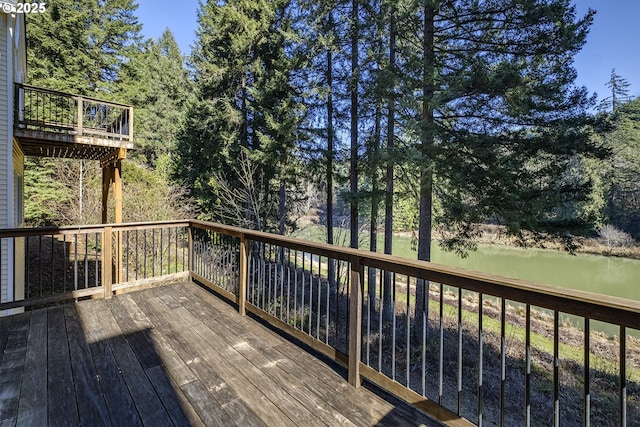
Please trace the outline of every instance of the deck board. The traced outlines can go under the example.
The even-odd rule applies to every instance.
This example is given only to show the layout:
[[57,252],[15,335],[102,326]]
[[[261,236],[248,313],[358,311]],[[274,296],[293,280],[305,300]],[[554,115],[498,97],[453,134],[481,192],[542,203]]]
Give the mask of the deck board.
[[192,283],[184,283],[153,288],[116,296],[109,300],[90,300],[0,319],[0,425],[68,425],[287,426],[332,426],[439,425],[418,411],[392,399],[386,400],[365,387],[356,390],[346,383],[344,370],[321,356],[311,354],[248,316],[242,318],[232,306]]

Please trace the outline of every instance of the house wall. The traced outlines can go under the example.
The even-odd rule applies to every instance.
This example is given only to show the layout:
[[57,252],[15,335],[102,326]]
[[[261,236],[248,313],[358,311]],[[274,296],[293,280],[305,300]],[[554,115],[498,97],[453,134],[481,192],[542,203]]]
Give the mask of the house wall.
[[[26,74],[26,53],[24,16],[1,13],[0,18],[0,228],[12,228],[22,226],[23,220],[23,208],[24,156],[19,146],[13,137],[13,116],[14,82],[24,82]],[[24,294],[24,243],[21,238],[14,241],[5,239],[0,244],[0,301],[4,302],[22,298]]]
[[[12,52],[11,34],[9,26],[11,20],[10,15],[1,12],[0,17],[0,227],[8,227],[12,225],[13,177],[13,142],[12,133],[10,128],[11,114],[9,113],[11,105],[10,95],[12,91],[11,82],[13,71],[11,56]],[[1,286],[0,293],[1,302],[5,302],[13,299],[13,286],[8,286],[9,281],[13,281],[13,256],[9,253],[10,245],[6,239],[0,243],[0,282]]]

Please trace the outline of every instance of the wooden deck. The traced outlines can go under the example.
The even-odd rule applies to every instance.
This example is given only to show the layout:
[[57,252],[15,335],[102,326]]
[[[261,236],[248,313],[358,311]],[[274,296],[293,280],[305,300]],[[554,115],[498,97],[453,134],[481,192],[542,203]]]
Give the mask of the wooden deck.
[[313,426],[330,425],[383,426],[440,425],[415,409],[369,387],[353,388],[346,383],[343,370],[307,352],[249,317],[242,317],[230,306],[192,283],[184,283],[159,287],[117,296],[110,300],[92,300],[30,312],[0,319],[0,425],[40,426],[49,425],[125,425],[286,426],[296,425]]

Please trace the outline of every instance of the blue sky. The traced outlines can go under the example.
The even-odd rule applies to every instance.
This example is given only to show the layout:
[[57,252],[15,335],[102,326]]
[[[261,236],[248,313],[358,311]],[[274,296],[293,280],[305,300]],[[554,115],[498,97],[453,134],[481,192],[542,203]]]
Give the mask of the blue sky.
[[[597,92],[600,99],[609,95],[605,85],[609,78],[612,68],[630,83],[630,94],[640,97],[640,31],[636,31],[640,25],[640,0],[574,0],[579,16],[584,15],[589,8],[595,9],[597,13],[585,46],[576,58],[575,65],[578,72],[577,84],[586,86],[590,92]],[[139,7],[137,14],[142,25],[144,37],[158,38],[168,26],[175,36],[181,49],[185,55],[190,53],[196,27],[196,12],[199,4],[198,0],[138,0]]]

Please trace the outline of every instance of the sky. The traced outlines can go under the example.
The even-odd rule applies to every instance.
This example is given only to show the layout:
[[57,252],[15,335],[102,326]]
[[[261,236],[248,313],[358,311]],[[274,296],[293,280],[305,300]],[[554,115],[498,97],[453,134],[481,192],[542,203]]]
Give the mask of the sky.
[[[640,0],[574,0],[573,2],[577,7],[578,16],[583,16],[590,8],[597,11],[586,43],[581,52],[576,56],[574,65],[578,72],[577,85],[586,86],[591,93],[596,92],[600,100],[610,94],[606,86],[614,67],[617,74],[630,82],[630,95],[640,97],[640,12]],[[148,38],[158,38],[168,26],[172,31],[184,55],[188,55],[191,51],[197,25],[196,13],[199,5],[199,0],[138,0],[139,7],[137,13],[140,22],[143,26],[142,34]]]

